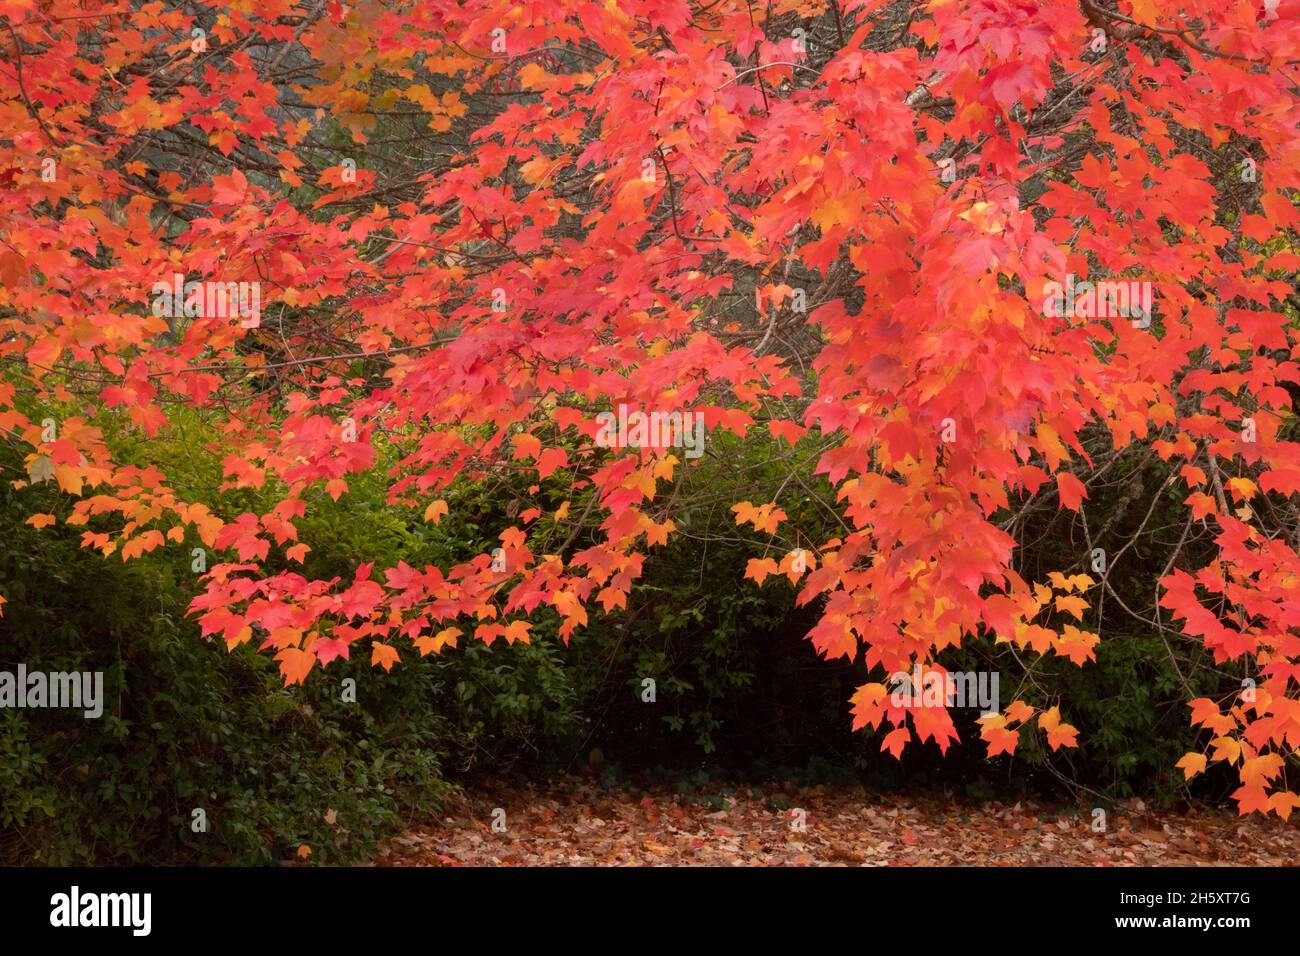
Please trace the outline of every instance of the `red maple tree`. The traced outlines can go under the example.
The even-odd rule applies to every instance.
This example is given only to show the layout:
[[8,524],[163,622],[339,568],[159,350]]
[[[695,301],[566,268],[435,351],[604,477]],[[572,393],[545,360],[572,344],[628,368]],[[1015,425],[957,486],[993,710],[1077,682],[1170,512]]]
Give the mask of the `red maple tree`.
[[[1086,663],[1100,638],[1080,626],[1100,578],[1068,568],[1031,581],[1016,570],[1017,538],[994,518],[1013,501],[1044,500],[1081,512],[1101,466],[1083,438],[1099,431],[1116,451],[1140,445],[1171,465],[1191,523],[1214,529],[1217,556],[1201,568],[1172,563],[1159,578],[1159,607],[1221,660],[1248,658],[1257,678],[1234,698],[1190,702],[1210,746],[1180,763],[1190,777],[1214,758],[1240,767],[1239,808],[1289,815],[1300,799],[1286,775],[1300,743],[1300,451],[1291,404],[1300,146],[1296,97],[1300,10],[1295,2],[1104,0],[775,0],[544,0],[199,3],[0,0],[0,433],[28,448],[26,481],[57,480],[87,546],[124,558],[184,542],[224,552],[193,607],[204,631],[236,645],[257,635],[292,683],[362,644],[380,666],[473,638],[526,640],[538,609],[554,609],[566,639],[596,610],[623,607],[648,555],[675,531],[674,475],[692,463],[667,441],[601,441],[602,412],[700,418],[709,437],[764,428],[783,442],[817,441],[817,471],[836,486],[844,533],[808,544],[777,502],[736,502],[735,516],[774,543],[736,577],[787,573],[821,615],[808,637],[827,656],[861,657],[869,672],[901,672],[977,635]],[[392,508],[438,523],[456,482],[500,470],[535,472],[529,505],[499,531],[500,548],[449,567],[358,567],[352,580],[311,580],[290,568],[307,553],[296,526],[321,491],[339,500],[356,474],[384,469]],[[166,434],[173,404],[207,410],[221,422],[225,487],[275,487],[279,503],[266,513],[226,513],[154,468],[120,463],[115,444]],[[891,726],[884,747],[956,738],[947,709],[896,706],[876,681],[853,698],[855,725]],[[1014,750],[1020,725],[1035,719],[1053,748],[1076,743],[1057,706],[1041,712],[1019,700],[982,722],[990,753]]]

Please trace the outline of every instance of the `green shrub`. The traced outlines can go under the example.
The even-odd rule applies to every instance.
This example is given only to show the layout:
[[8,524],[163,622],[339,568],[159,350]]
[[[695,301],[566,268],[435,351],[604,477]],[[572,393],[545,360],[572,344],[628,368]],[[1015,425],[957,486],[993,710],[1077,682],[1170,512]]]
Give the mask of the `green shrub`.
[[[200,640],[196,621],[184,613],[199,584],[191,568],[190,545],[172,545],[125,563],[79,547],[80,530],[61,525],[38,530],[23,523],[31,510],[60,511],[60,495],[50,484],[17,491],[0,483],[0,592],[7,600],[0,623],[0,670],[103,671],[106,703],[100,720],[65,710],[0,710],[0,861],[53,863],[268,863],[291,856],[305,844],[314,863],[358,860],[413,814],[433,812],[449,788],[441,770],[445,761],[461,771],[540,752],[547,738],[578,724],[557,645],[480,646],[423,659],[408,651],[391,674],[371,668],[368,658],[335,662],[301,686],[284,688],[276,663],[249,643],[228,652],[222,641]],[[382,507],[382,491],[362,484],[351,501],[318,503],[302,531],[313,548],[306,573],[328,575],[339,562],[437,560],[436,543]],[[195,444],[174,454],[193,454],[197,473],[214,467]],[[355,679],[356,703],[342,700],[343,679]],[[196,808],[206,815],[207,832],[194,832]],[[3,463],[14,469],[21,463],[11,452]]]
[[[1038,707],[1061,703],[1064,718],[1080,730],[1079,748],[1053,752],[1027,731],[1014,759],[985,760],[973,711],[954,714],[964,740],[942,760],[934,743],[909,748],[901,762],[879,752],[880,732],[851,732],[848,698],[869,676],[859,662],[821,660],[805,637],[819,607],[794,607],[795,588],[779,575],[760,588],[742,577],[747,559],[785,550],[735,525],[731,502],[780,500],[794,526],[820,541],[835,534],[824,483],[787,488],[790,471],[804,467],[784,448],[756,433],[744,442],[725,440],[681,476],[677,534],[651,554],[624,610],[596,614],[567,646],[555,637],[555,615],[539,615],[529,644],[487,646],[466,637],[457,649],[422,659],[407,645],[391,674],[370,667],[368,653],[315,672],[303,687],[284,688],[275,662],[249,642],[229,653],[220,641],[203,641],[185,610],[200,584],[190,568],[190,543],[169,545],[128,563],[81,549],[79,530],[62,524],[38,530],[23,522],[34,509],[66,515],[66,502],[51,483],[18,491],[0,482],[0,592],[7,600],[0,623],[0,668],[104,672],[107,703],[98,721],[58,710],[0,710],[0,862],[92,863],[270,863],[310,846],[314,863],[362,860],[382,836],[437,808],[455,782],[478,771],[571,769],[599,746],[607,773],[665,770],[864,780],[876,786],[945,786],[981,796],[997,785],[1115,798],[1139,793],[1164,801],[1187,792],[1174,762],[1200,739],[1187,722],[1187,696],[1230,690],[1240,676],[1210,666],[1202,647],[1105,618],[1096,661],[1080,667],[1052,656],[1016,655],[983,639],[944,653],[941,663],[953,670],[999,670],[1003,706],[1018,696]],[[337,503],[316,490],[299,532],[311,548],[302,571],[311,578],[350,576],[358,562],[449,565],[490,547],[523,498],[554,509],[571,489],[514,488],[511,476],[459,483],[445,492],[452,510],[437,527],[386,503],[387,481],[370,471]],[[169,440],[136,446],[139,463],[156,461],[180,490],[220,483],[220,465],[205,452],[203,420],[181,410]],[[1051,570],[1085,570],[1069,516],[1048,507],[1022,517],[1024,574],[1033,580]],[[1137,555],[1110,578],[1128,606],[1151,612],[1154,555]],[[1125,540],[1138,520],[1116,499],[1136,470],[1117,484],[1095,489],[1089,507],[1117,516],[1105,545]],[[277,489],[227,491],[222,511],[265,510]],[[1219,799],[1230,782],[1211,772],[1198,779],[1196,792]],[[22,459],[4,445],[0,466],[20,473]],[[1154,521],[1174,520],[1172,505],[1157,503]],[[356,703],[342,700],[343,679],[355,680]],[[196,808],[206,814],[207,832],[192,829]],[[1163,481],[1162,465],[1148,465],[1152,487]],[[655,681],[655,703],[643,700],[647,679]],[[571,513],[581,514],[588,502],[575,493]]]

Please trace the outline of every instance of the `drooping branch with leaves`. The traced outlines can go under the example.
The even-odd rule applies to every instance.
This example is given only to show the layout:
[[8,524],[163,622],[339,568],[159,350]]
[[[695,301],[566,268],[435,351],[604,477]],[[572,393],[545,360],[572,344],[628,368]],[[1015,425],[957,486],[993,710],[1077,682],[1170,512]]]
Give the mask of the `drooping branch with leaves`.
[[[1300,729],[1300,456],[1292,404],[1300,373],[1292,357],[1296,310],[1300,10],[1295,3],[1050,0],[599,2],[269,2],[226,4],[0,2],[0,369],[0,436],[27,456],[23,483],[58,482],[68,507],[31,520],[85,526],[83,545],[123,559],[164,547],[217,553],[191,612],[233,646],[256,638],[293,683],[362,648],[382,667],[470,639],[524,641],[541,614],[567,639],[594,614],[624,608],[647,562],[709,490],[688,478],[696,462],[670,441],[602,441],[602,415],[700,416],[706,453],[765,429],[789,461],[771,500],[731,501],[737,524],[766,543],[735,580],[789,576],[819,615],[808,637],[824,655],[862,661],[864,682],[851,703],[855,725],[886,729],[884,748],[957,738],[948,708],[896,705],[886,679],[973,639],[1086,665],[1105,636],[1105,601],[1172,638],[1196,640],[1250,676],[1229,698],[1188,701],[1208,746],[1180,763],[1189,776],[1222,759],[1240,768],[1239,808],[1289,815],[1298,802]],[[297,523],[322,496],[346,497],[351,475],[385,468],[389,506],[435,525],[456,506],[458,481],[526,482],[492,550],[448,566],[358,566],[350,580],[306,578]],[[159,469],[120,464],[113,445],[127,434],[165,440],[177,404],[200,410],[218,429],[226,489],[275,488],[280,503],[266,513],[223,511],[210,493]],[[1052,748],[1074,746],[1069,699],[1043,710],[1019,700],[980,721],[990,754],[1011,751],[1034,720]],[[1025,537],[1060,509],[1077,514],[1077,556],[1060,568],[1024,565]],[[1141,556],[1157,563],[1146,609],[1124,604],[1110,580]],[[834,518],[835,537],[798,528],[781,496],[798,491]],[[1158,495],[1177,493],[1187,518],[1169,539],[1149,523]],[[204,290],[253,287],[257,306],[214,310]],[[1147,312],[1089,293],[1104,286],[1152,291]],[[1089,512],[1090,497],[1122,480],[1132,483],[1112,514]],[[167,288],[200,290],[159,307]]]

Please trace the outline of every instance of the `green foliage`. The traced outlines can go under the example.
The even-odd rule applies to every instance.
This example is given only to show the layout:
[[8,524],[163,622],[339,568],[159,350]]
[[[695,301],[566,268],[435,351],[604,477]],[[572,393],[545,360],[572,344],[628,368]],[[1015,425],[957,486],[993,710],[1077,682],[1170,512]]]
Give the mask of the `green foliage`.
[[[821,660],[804,636],[818,609],[793,607],[794,586],[780,574],[759,587],[741,577],[749,557],[780,556],[793,545],[736,526],[729,503],[773,500],[796,464],[788,447],[760,437],[722,444],[679,476],[679,492],[690,502],[667,546],[655,550],[626,607],[598,616],[566,646],[555,637],[555,618],[538,619],[529,645],[470,641],[422,659],[408,644],[391,674],[371,667],[367,652],[315,672],[304,686],[284,688],[275,663],[249,643],[229,651],[218,641],[203,641],[185,610],[198,585],[187,540],[125,563],[80,549],[78,529],[62,525],[38,530],[22,522],[33,509],[66,514],[66,502],[52,483],[16,491],[0,482],[0,593],[7,599],[0,625],[0,668],[104,671],[107,703],[99,721],[59,710],[0,710],[0,861],[54,863],[270,863],[309,845],[313,864],[357,860],[413,815],[435,812],[455,780],[479,771],[571,769],[602,747],[606,782],[658,766],[693,793],[712,794],[721,776],[923,786],[940,785],[983,797],[1006,785],[1088,788],[1114,798],[1140,793],[1163,801],[1186,792],[1174,763],[1197,739],[1186,720],[1185,700],[1239,679],[1208,667],[1203,650],[1105,620],[1097,660],[1081,668],[1051,656],[1022,658],[983,641],[945,652],[943,663],[953,670],[999,670],[1003,705],[1018,696],[1039,707],[1058,703],[1080,733],[1079,749],[1053,752],[1028,732],[1006,776],[984,758],[972,711],[954,715],[965,740],[942,761],[934,744],[908,750],[901,762],[879,752],[879,734],[851,732],[846,701],[867,677],[858,662]],[[489,549],[522,500],[543,506],[543,523],[562,501],[546,489],[534,496],[508,476],[460,482],[444,493],[453,507],[438,526],[388,501],[383,475],[371,470],[338,503],[319,493],[299,531],[311,549],[301,570],[312,579],[348,575],[358,562],[448,565]],[[137,446],[141,464],[160,454],[179,489],[220,484],[220,466],[203,450],[209,435],[197,414],[177,413],[175,441]],[[1027,575],[1079,566],[1082,550],[1056,513],[1030,511],[1025,524]],[[823,484],[780,495],[798,525],[832,536]],[[1149,558],[1115,569],[1110,583],[1130,607],[1151,606]],[[263,509],[274,489],[225,491],[225,513]],[[1117,491],[1096,490],[1092,506],[1105,513],[1121,513],[1125,473]],[[1220,796],[1225,782],[1212,773],[1201,778],[1199,792]],[[1138,518],[1120,516],[1112,532],[1121,541]],[[207,814],[207,833],[192,831],[193,809]],[[17,474],[22,462],[10,452],[0,465]],[[342,699],[346,679],[355,681],[355,704]],[[645,701],[646,680],[654,680],[655,702]]]
[[[31,508],[59,512],[61,496],[51,484],[18,491],[0,483],[0,592],[7,600],[0,623],[0,670],[103,671],[106,702],[101,720],[67,710],[0,710],[0,861],[50,863],[270,863],[310,846],[312,863],[359,860],[411,814],[433,812],[449,789],[441,770],[446,761],[460,770],[539,751],[548,735],[566,734],[573,725],[572,692],[555,645],[481,647],[419,660],[412,652],[390,675],[371,667],[368,658],[336,662],[301,687],[285,688],[275,663],[249,644],[228,651],[221,641],[203,641],[185,610],[197,587],[188,544],[169,546],[126,563],[79,548],[78,530],[61,525],[39,530],[22,523]],[[338,561],[439,560],[433,543],[384,505],[378,488],[361,486],[358,500],[323,508],[304,524],[304,538],[312,547],[307,574],[329,575]],[[210,473],[191,422],[191,439],[180,453],[193,455],[195,481]],[[194,809],[205,811],[207,832],[193,832]],[[343,680],[355,680],[355,704],[343,700]]]
[[[1134,545],[1143,527],[1164,529],[1169,548],[1181,541],[1184,563],[1196,568],[1212,559],[1207,533],[1178,533],[1188,520],[1182,505],[1183,494],[1167,483],[1173,468],[1141,448],[1117,459],[1110,479],[1092,485],[1084,517],[1058,509],[1050,496],[1020,513],[1016,536],[1024,543],[1022,575],[1038,581],[1051,570],[1090,574],[1097,582],[1086,594],[1092,609],[1082,626],[1101,635],[1094,660],[1080,666],[1053,656],[1016,655],[977,644],[952,657],[954,670],[995,666],[1001,671],[1003,704],[1017,697],[1039,708],[1060,704],[1063,718],[1079,730],[1079,747],[1051,752],[1041,734],[1022,733],[1016,771],[1032,780],[1041,773],[1045,783],[1103,794],[1112,800],[1139,794],[1163,805],[1191,794],[1222,800],[1236,785],[1220,766],[1197,778],[1190,790],[1175,765],[1184,753],[1204,747],[1204,734],[1188,722],[1188,701],[1203,696],[1220,698],[1238,689],[1245,672],[1228,666],[1218,667],[1201,641],[1183,636],[1164,619],[1164,633],[1151,623],[1161,621],[1155,585],[1169,561],[1168,552],[1153,544]],[[1105,577],[1091,565],[1092,548],[1101,548],[1107,556]],[[1144,489],[1160,489],[1154,498]]]
[[[395,826],[402,808],[431,808],[444,791],[436,745],[442,722],[422,693],[428,670],[417,666],[389,681],[362,665],[347,671],[358,681],[357,705],[342,704],[334,680],[286,691],[273,663],[246,646],[229,654],[222,645],[201,641],[182,613],[192,590],[187,555],[164,551],[125,564],[82,551],[71,533],[20,525],[13,492],[0,485],[0,507],[7,546],[0,554],[0,590],[8,599],[0,626],[0,666],[13,672],[21,661],[35,671],[104,671],[105,708],[102,719],[85,719],[79,711],[0,710],[0,852],[7,861],[134,863],[273,862],[308,844],[319,861],[356,859],[373,847],[376,835]],[[193,809],[207,816],[207,833],[192,832]]]
[[[850,732],[847,701],[863,676],[859,665],[821,660],[804,636],[816,619],[815,609],[794,607],[795,587],[783,576],[772,577],[760,588],[742,577],[749,557],[781,557],[798,542],[773,541],[737,524],[728,506],[738,500],[770,501],[794,468],[789,447],[755,433],[745,442],[723,439],[696,465],[685,469],[679,494],[692,504],[677,522],[678,532],[652,555],[626,609],[599,617],[572,641],[572,666],[585,712],[592,716],[591,738],[624,765],[715,763],[737,771],[827,760],[849,765],[877,749],[867,736]],[[816,499],[827,490],[818,482],[808,492],[781,496],[792,523],[814,528],[827,517]],[[654,681],[655,702],[648,702],[648,681]]]

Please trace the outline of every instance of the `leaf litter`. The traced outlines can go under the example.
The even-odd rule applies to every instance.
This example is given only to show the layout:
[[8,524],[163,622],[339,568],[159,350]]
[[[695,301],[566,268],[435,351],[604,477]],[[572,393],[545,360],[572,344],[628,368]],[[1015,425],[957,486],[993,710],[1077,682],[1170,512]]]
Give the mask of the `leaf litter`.
[[383,844],[370,865],[395,866],[1256,866],[1294,865],[1300,857],[1300,827],[1274,818],[1242,817],[1227,809],[1154,810],[1138,799],[1107,809],[1104,832],[1093,829],[1098,821],[1089,807],[1041,802],[968,801],[935,795],[880,794],[849,786],[783,784],[726,788],[685,794],[668,786],[611,788],[575,776],[544,786],[515,788],[491,782],[450,802],[442,818],[412,827]]

